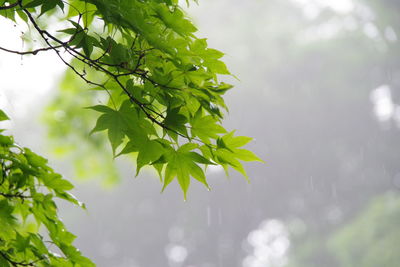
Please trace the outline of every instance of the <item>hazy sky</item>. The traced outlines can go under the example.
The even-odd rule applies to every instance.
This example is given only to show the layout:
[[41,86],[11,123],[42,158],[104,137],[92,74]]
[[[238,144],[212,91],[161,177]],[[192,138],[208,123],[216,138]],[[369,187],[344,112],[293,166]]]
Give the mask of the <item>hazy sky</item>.
[[[35,56],[21,56],[0,51],[0,108],[4,109],[11,117],[17,119],[25,116],[38,105],[43,106],[43,98],[47,96],[52,88],[56,87],[56,81],[62,74],[65,68],[58,58],[51,51],[40,54],[40,53]],[[22,32],[27,29],[23,22],[16,25],[10,21],[0,17],[0,36],[2,37],[0,41],[0,46],[9,49],[23,51],[26,46],[23,41],[23,36]]]

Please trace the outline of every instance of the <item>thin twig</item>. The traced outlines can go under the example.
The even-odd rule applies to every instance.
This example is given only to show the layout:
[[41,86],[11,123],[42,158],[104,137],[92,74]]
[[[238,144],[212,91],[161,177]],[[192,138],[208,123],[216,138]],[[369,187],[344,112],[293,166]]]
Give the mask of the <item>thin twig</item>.
[[27,199],[32,198],[32,196],[28,196],[21,194],[23,193],[9,194],[0,192],[0,195],[5,197],[8,198],[14,198]]
[[[2,50],[6,52],[12,53],[20,55],[26,55],[30,54],[35,55],[40,52],[44,51],[48,51],[53,49],[53,48],[53,47],[49,47],[41,48],[30,51],[18,51],[9,49],[2,47],[0,47],[0,50]],[[54,48],[59,48],[63,47],[63,45],[57,45],[59,46],[55,46]]]
[[[104,85],[92,81],[86,78],[84,72],[83,74],[78,71],[60,55],[60,51],[57,50],[57,47],[63,47],[71,55],[78,60],[87,65],[95,68],[95,69],[104,73],[111,77],[118,85],[133,103],[137,105],[144,113],[149,120],[164,129],[174,133],[190,141],[196,140],[202,143],[205,142],[181,133],[169,127],[162,122],[156,119],[151,113],[156,114],[158,118],[165,119],[164,115],[156,111],[133,96],[122,83],[119,79],[120,76],[131,75],[136,75],[153,83],[153,85],[170,89],[183,90],[179,88],[176,88],[160,84],[148,77],[145,72],[139,72],[140,61],[144,56],[143,52],[139,57],[137,64],[134,70],[130,70],[132,73],[122,74],[115,74],[101,65],[110,65],[106,63],[98,61],[98,59],[94,60],[87,56],[79,52],[75,49],[68,45],[68,42],[63,42],[45,30],[41,29],[38,25],[30,12],[21,5],[20,5],[22,9],[27,15],[30,21],[49,47],[49,49],[54,50],[63,63],[67,66],[82,79],[87,83],[93,85],[106,89]],[[50,43],[49,38],[59,44],[59,46],[54,46]],[[114,67],[121,67],[121,65],[112,65]]]

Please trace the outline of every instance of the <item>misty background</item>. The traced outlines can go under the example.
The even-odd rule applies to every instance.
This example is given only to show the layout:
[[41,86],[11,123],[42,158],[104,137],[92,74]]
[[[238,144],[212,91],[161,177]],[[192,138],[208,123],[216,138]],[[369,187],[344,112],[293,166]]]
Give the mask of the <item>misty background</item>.
[[[400,45],[400,2],[393,0],[248,0],[202,0],[186,9],[200,30],[198,36],[208,38],[209,46],[225,52],[224,60],[238,79],[228,77],[222,78],[236,86],[225,97],[230,111],[224,122],[227,129],[237,129],[237,134],[256,138],[248,147],[264,160],[267,164],[253,163],[245,164],[251,183],[233,171],[228,179],[221,169],[209,169],[208,174],[210,193],[199,183],[192,183],[186,203],[176,182],[160,193],[161,185],[156,174],[149,171],[134,179],[134,165],[128,158],[116,160],[119,176],[112,182],[79,177],[86,172],[118,176],[111,165],[99,164],[94,167],[81,166],[81,171],[72,171],[80,164],[94,159],[92,150],[74,139],[57,122],[74,121],[77,112],[60,111],[60,99],[74,105],[81,115],[85,105],[72,97],[59,96],[58,86],[67,87],[70,82],[63,74],[64,68],[51,54],[27,58],[0,53],[0,107],[7,111],[12,119],[8,126],[18,142],[49,158],[52,166],[76,184],[74,193],[88,208],[87,212],[63,203],[59,204],[61,216],[69,229],[78,236],[75,244],[100,267],[304,267],[374,267],[378,266],[397,267],[400,261],[400,193]],[[48,128],[61,130],[66,142],[74,145],[74,157],[54,157],[54,144],[63,142],[48,135]],[[20,47],[20,33],[11,25],[0,29],[4,37],[0,42]],[[95,152],[113,162],[108,147],[99,146]],[[47,115],[42,115],[47,104]],[[91,127],[95,121],[87,120]]]

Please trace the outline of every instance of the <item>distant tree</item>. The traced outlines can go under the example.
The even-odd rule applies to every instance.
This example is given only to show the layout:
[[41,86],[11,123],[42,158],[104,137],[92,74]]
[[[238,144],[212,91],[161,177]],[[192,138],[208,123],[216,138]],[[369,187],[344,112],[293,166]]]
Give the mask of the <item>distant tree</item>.
[[377,197],[372,201],[369,204],[356,218],[334,233],[329,241],[329,246],[332,252],[336,257],[341,266],[345,267],[356,266],[397,266],[400,260],[400,256],[398,252],[397,246],[400,235],[400,231],[398,228],[397,223],[400,217],[400,199],[397,193],[390,192],[382,196]]
[[[69,71],[86,83],[88,88],[96,91],[92,96],[97,96],[99,91],[109,99],[105,103],[86,107],[100,114],[91,133],[107,131],[114,157],[136,152],[136,176],[143,166],[151,166],[157,171],[163,184],[162,191],[177,177],[185,198],[192,177],[208,187],[204,170],[209,165],[220,165],[227,171],[230,166],[248,178],[240,161],[261,161],[253,152],[240,148],[252,140],[244,136],[236,136],[221,126],[222,110],[227,108],[222,97],[232,86],[218,80],[218,74],[229,75],[229,71],[220,59],[224,54],[214,49],[208,48],[206,39],[195,38],[196,28],[186,17],[176,0],[69,0],[22,0],[10,1],[0,0],[0,15],[18,23],[26,23],[29,27],[28,50],[20,51],[10,48],[0,47],[2,51],[22,55],[34,55],[50,50],[68,67]],[[72,184],[53,171],[47,164],[47,160],[27,149],[19,147],[10,136],[0,134],[0,266],[90,266],[95,265],[80,253],[72,244],[74,236],[67,231],[58,217],[54,198],[61,198],[78,205],[83,206],[66,191],[72,189]],[[42,225],[47,229],[48,239],[38,233]],[[0,120],[8,120],[7,114],[0,110]],[[50,245],[55,245],[58,249],[52,250]],[[32,40],[38,40],[40,47]],[[80,102],[71,99],[73,104]],[[57,23],[48,23],[49,19]]]

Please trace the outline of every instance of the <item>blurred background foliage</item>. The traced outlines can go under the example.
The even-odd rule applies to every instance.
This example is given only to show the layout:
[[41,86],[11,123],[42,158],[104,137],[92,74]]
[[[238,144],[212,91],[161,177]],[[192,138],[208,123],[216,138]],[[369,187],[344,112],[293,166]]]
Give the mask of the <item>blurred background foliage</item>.
[[[104,185],[114,185],[120,178],[114,161],[112,157],[112,153],[105,134],[89,135],[94,126],[98,116],[95,112],[88,110],[84,110],[84,108],[107,103],[106,95],[95,90],[87,90],[87,84],[81,79],[71,70],[67,70],[59,85],[59,92],[46,109],[43,114],[43,119],[48,127],[49,145],[55,155],[73,162],[75,171],[74,176],[81,179],[92,179],[94,178],[102,180]],[[89,77],[99,74],[92,70],[85,71]]]
[[400,256],[396,245],[400,237],[400,232],[396,224],[400,219],[400,200],[398,194],[388,193],[383,196],[373,199],[365,209],[353,220],[339,229],[332,237],[329,244],[333,253],[337,258],[340,266],[396,266],[400,260]]
[[113,189],[105,190],[96,185],[97,180],[81,184],[75,193],[86,202],[91,215],[87,216],[65,209],[65,219],[78,236],[77,245],[100,266],[191,266],[201,267],[240,266],[247,267],[286,266],[295,267],[380,266],[397,267],[399,260],[399,234],[398,227],[400,207],[399,193],[400,185],[400,110],[399,106],[400,72],[399,19],[400,3],[395,0],[341,0],[333,1],[311,0],[250,0],[202,0],[198,6],[192,5],[188,10],[211,46],[228,53],[224,59],[232,72],[241,80],[228,80],[237,87],[226,95],[230,112],[225,124],[227,129],[238,128],[238,134],[255,137],[256,141],[248,148],[267,161],[267,165],[249,165],[248,172],[251,182],[250,186],[234,173],[228,182],[220,169],[210,169],[208,174],[212,191],[206,194],[197,184],[191,188],[188,203],[182,203],[177,186],[162,194],[155,173],[145,173],[133,181],[133,168],[119,160],[116,167],[104,137],[88,135],[95,121],[95,113],[81,108],[105,101],[93,91],[88,91],[68,72],[62,80],[61,88],[44,113],[50,134],[49,145],[68,159],[58,165],[66,172],[71,168],[70,160],[75,161],[77,177],[102,177],[103,184],[114,184]]

